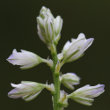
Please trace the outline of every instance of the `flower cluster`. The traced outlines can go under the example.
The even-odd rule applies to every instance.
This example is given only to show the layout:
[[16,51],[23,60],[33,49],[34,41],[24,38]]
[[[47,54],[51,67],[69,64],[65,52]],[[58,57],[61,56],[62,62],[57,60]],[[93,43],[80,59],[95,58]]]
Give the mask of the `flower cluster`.
[[[28,69],[36,66],[41,63],[45,63],[51,68],[53,75],[54,82],[51,84],[46,83],[46,84],[28,81],[23,81],[19,84],[11,84],[11,86],[15,88],[9,92],[8,95],[11,98],[21,98],[25,100],[25,101],[29,101],[37,97],[44,88],[48,90],[52,93],[53,101],[53,106],[54,110],[63,110],[64,108],[68,106],[68,100],[71,99],[81,104],[85,105],[90,106],[94,100],[95,97],[97,97],[104,92],[104,86],[103,84],[99,84],[94,86],[87,85],[76,90],[75,91],[75,86],[79,84],[80,84],[80,77],[79,77],[74,73],[70,72],[65,74],[62,74],[62,72],[60,72],[62,66],[66,63],[74,61],[78,59],[83,56],[85,52],[92,44],[94,40],[94,38],[92,38],[86,39],[85,35],[81,32],[76,39],[72,37],[71,41],[67,41],[64,46],[61,52],[62,53],[57,54],[57,51],[56,47],[61,36],[61,28],[62,30],[63,21],[61,17],[59,16],[58,15],[55,19],[54,17],[49,9],[43,6],[38,17],[37,18],[37,26],[39,38],[46,44],[52,55],[52,59],[45,59],[34,53],[25,50],[21,50],[21,52],[17,52],[15,48],[12,53],[7,60],[9,62],[14,65],[19,65],[21,69]],[[62,84],[67,88],[73,91],[71,94],[66,93],[64,90],[60,90],[60,85]]]
[[48,9],[44,7],[43,6],[40,12],[40,14],[37,18],[37,24],[38,22],[37,26],[38,30],[38,34],[40,38],[43,42],[47,44],[48,48],[50,48],[50,47],[53,43],[56,44],[57,44],[61,36],[61,32],[63,21],[61,17],[59,16],[58,15],[55,19],[54,17],[49,9]]

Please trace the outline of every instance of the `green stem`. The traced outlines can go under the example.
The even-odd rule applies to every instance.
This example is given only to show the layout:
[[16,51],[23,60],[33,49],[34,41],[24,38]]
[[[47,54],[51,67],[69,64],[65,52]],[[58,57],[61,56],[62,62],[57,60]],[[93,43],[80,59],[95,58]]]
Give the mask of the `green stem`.
[[53,76],[55,91],[53,97],[53,109],[56,110],[60,110],[60,107],[58,103],[59,102],[60,94],[60,85],[59,74],[58,70],[56,73],[56,66],[58,62],[57,54],[56,47],[54,47],[54,52],[52,53],[53,61],[53,69],[52,67]]

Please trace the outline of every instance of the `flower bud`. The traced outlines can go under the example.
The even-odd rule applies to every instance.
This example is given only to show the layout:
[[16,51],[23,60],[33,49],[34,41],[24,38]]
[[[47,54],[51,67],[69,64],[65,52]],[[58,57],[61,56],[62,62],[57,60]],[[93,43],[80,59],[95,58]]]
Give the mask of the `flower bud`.
[[49,84],[47,83],[45,87],[45,88],[51,92],[52,94],[56,91],[55,90],[53,82],[52,84]]
[[49,59],[50,58],[44,59],[42,57],[42,61],[45,63],[50,67],[54,66],[53,65],[53,60]]
[[9,92],[8,95],[10,98],[15,98],[13,99],[21,98],[25,100],[25,101],[29,101],[37,97],[40,93],[45,87],[45,85],[39,83],[28,81],[23,81],[19,84],[11,84],[12,88],[13,87],[15,88]]
[[60,97],[59,102],[60,106],[65,107],[69,106],[68,105],[68,101],[67,94],[66,92],[62,90],[61,92],[60,90]]
[[60,38],[60,35],[62,27],[63,21],[61,17],[59,16],[58,15],[55,19],[53,16],[51,12],[48,8],[44,7],[43,6],[40,12],[40,14],[37,18],[37,24],[38,22],[37,26],[38,30],[38,34],[41,40],[48,45],[49,50],[50,48],[50,46],[52,43],[57,44]]
[[74,85],[78,85],[80,80],[80,78],[74,73],[67,73],[61,76],[61,83],[65,85],[64,86],[68,88],[69,89],[73,90],[74,89]]
[[95,86],[93,86],[87,85],[83,87],[78,89],[69,95],[68,94],[68,98],[70,98],[79,103],[84,105],[91,106],[93,101],[94,101],[94,98],[97,97],[104,92],[104,85],[103,84],[99,84]]
[[43,63],[43,59],[37,55],[31,52],[25,50],[21,50],[21,52],[17,52],[15,48],[12,53],[7,60],[9,62],[14,65],[20,65],[21,67],[19,68],[24,69],[26,69],[31,68],[41,63],[42,61]]
[[57,16],[54,20],[54,29],[56,34],[59,34],[61,32],[62,26],[62,20],[60,16]]
[[60,62],[58,61],[55,68],[55,74],[59,74],[59,72],[61,68]]
[[63,58],[63,54],[61,53],[60,52],[57,56],[59,61],[61,61]]
[[84,34],[82,33],[79,34],[77,39],[72,39],[71,42],[69,41],[68,40],[64,46],[62,51],[64,59],[64,62],[69,62],[74,61],[81,57],[88,48],[89,47],[90,47],[93,42],[94,39],[92,38],[86,39]]

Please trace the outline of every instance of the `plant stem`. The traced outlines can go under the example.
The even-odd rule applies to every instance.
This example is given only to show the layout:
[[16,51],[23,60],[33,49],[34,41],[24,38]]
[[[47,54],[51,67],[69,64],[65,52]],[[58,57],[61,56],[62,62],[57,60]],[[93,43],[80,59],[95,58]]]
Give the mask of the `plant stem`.
[[55,46],[55,50],[52,54],[53,60],[53,66],[52,70],[53,74],[53,80],[54,82],[55,92],[53,96],[53,109],[56,110],[60,110],[60,107],[58,103],[59,102],[60,94],[60,84],[59,75],[59,71],[56,72],[56,66],[58,62],[57,53],[56,48]]

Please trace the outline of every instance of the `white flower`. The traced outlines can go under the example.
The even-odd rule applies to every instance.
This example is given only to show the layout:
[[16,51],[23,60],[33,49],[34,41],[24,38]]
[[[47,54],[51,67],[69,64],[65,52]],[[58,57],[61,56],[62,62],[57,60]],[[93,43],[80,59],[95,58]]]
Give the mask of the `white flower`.
[[19,84],[12,84],[10,85],[16,89],[11,90],[8,94],[9,97],[11,98],[18,99],[16,98],[21,98],[25,100],[25,101],[29,101],[33,99],[39,95],[41,91],[45,88],[45,85],[39,83],[28,81],[23,81]]
[[57,44],[60,38],[60,35],[62,27],[63,21],[61,17],[59,16],[58,15],[55,19],[54,17],[49,9],[45,7],[41,7],[43,8],[41,9],[40,14],[37,18],[37,24],[38,22],[37,26],[38,30],[38,34],[41,40],[48,45],[49,49],[50,48],[49,46],[53,43]]
[[87,85],[83,87],[78,89],[74,92],[69,95],[68,96],[68,97],[81,104],[88,105],[86,106],[91,106],[93,101],[95,100],[93,98],[97,97],[104,92],[104,87],[106,87],[102,84],[97,84],[99,85],[93,86]]
[[19,68],[23,69],[27,69],[35,66],[41,63],[42,62],[43,62],[42,58],[41,58],[37,55],[31,52],[25,50],[21,50],[21,52],[17,52],[15,48],[12,53],[7,60],[9,62],[13,64],[14,65],[20,65],[21,67]]
[[73,90],[74,89],[74,85],[78,85],[80,80],[80,78],[74,73],[67,73],[63,75],[60,77],[60,79],[62,84],[65,84],[63,85],[69,89]]
[[71,42],[69,41],[68,40],[64,46],[62,51],[64,59],[65,62],[69,62],[74,61],[81,57],[88,48],[89,47],[90,47],[93,42],[94,38],[92,38],[86,39],[84,34],[82,33],[79,34],[77,39],[72,39]]

